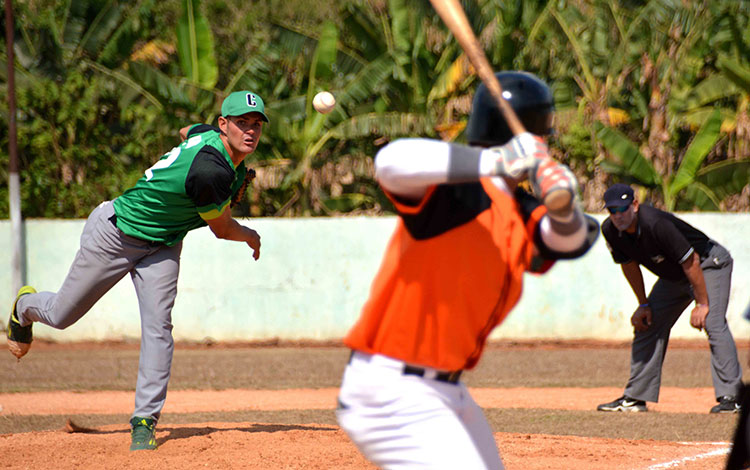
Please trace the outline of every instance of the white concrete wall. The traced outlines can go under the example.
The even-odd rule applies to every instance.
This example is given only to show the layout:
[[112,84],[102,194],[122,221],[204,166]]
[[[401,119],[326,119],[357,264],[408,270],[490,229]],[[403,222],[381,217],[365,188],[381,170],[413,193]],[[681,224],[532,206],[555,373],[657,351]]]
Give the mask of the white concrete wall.
[[[216,239],[207,227],[187,235],[183,248],[178,297],[173,313],[174,333],[176,340],[202,340],[327,339],[341,338],[356,320],[395,223],[395,217],[358,218],[254,219],[245,221],[261,234],[263,246],[260,260],[254,261],[246,245]],[[492,338],[545,339],[631,339],[632,331],[629,322],[636,301],[618,266],[613,263],[601,236],[592,250],[579,260],[558,263],[544,276],[527,275],[522,300],[503,325],[493,332]],[[39,290],[58,290],[77,249],[84,220],[26,220],[28,262],[27,281]],[[750,339],[750,324],[740,317],[750,298],[750,214],[680,214],[682,218],[709,234],[730,250],[735,262],[728,319],[737,340]],[[35,336],[59,341],[131,339],[140,337],[138,308],[132,285],[127,277],[101,299],[83,319],[63,332],[40,325],[35,326]],[[15,294],[11,292],[10,221],[0,221],[0,284],[0,305],[9,310]],[[689,315],[684,313],[671,333],[673,338],[699,338],[705,335],[689,327]],[[656,279],[644,269],[648,287]]]

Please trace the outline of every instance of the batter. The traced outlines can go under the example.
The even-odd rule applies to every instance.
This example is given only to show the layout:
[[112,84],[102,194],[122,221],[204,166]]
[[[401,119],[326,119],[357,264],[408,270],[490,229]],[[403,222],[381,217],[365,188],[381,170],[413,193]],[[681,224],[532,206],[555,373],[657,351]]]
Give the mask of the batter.
[[[342,380],[337,416],[339,423],[366,458],[384,469],[503,469],[503,465],[488,422],[460,379],[462,371],[476,366],[491,331],[502,322],[519,299],[525,271],[544,272],[558,259],[579,257],[589,249],[598,234],[598,225],[594,219],[584,216],[576,202],[552,214],[540,202],[548,192],[563,188],[575,194],[577,185],[571,171],[551,159],[540,136],[548,134],[554,105],[548,86],[530,73],[506,72],[496,74],[508,100],[529,132],[513,138],[498,108],[483,84],[476,92],[467,129],[468,146],[426,139],[403,139],[388,144],[376,154],[376,178],[398,212],[399,219],[359,319],[344,340],[352,352]],[[515,186],[526,179],[532,185],[534,196]]]

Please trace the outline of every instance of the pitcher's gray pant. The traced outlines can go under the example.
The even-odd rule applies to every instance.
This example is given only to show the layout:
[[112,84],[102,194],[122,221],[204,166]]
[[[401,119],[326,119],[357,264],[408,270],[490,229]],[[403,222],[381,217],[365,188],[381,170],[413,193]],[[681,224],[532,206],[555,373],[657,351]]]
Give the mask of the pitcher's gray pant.
[[18,319],[22,326],[37,321],[58,329],[65,329],[77,321],[108,291],[129,272],[138,298],[141,321],[141,342],[139,368],[136,389],[134,416],[159,418],[166,396],[174,347],[172,335],[171,312],[177,292],[177,285],[182,242],[170,247],[141,240],[124,234],[110,220],[114,214],[112,201],[106,201],[95,208],[85,223],[80,242],[80,248],[58,293],[42,292],[22,296],[17,303]]
[[[682,313],[694,299],[690,283],[686,280],[680,282],[658,279],[647,297],[652,310],[652,323],[648,330],[641,332],[635,332],[631,353],[631,372],[624,394],[633,399],[654,402],[658,402],[662,368],[671,328]],[[727,396],[738,396],[741,386],[742,373],[738,359],[737,349],[726,320],[726,314],[730,290],[733,261],[728,251],[715,242],[707,256],[701,259],[701,266],[707,289],[710,310],[707,316],[705,330],[708,337],[711,353],[711,371],[716,397]]]

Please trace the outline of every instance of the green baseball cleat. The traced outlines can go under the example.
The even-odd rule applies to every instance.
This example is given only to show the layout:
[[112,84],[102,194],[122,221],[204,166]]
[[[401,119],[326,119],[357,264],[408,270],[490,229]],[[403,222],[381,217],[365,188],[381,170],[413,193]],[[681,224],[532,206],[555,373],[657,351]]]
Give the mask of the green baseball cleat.
[[33,339],[32,327],[33,323],[26,326],[21,326],[17,316],[16,308],[17,303],[21,296],[28,294],[36,293],[36,290],[30,286],[24,286],[19,290],[13,305],[7,328],[7,341],[10,352],[19,359],[25,355],[30,348],[31,343]]
[[142,450],[155,450],[157,447],[157,443],[155,437],[155,430],[156,422],[153,418],[133,417],[130,422],[132,428],[131,433],[131,444],[130,449],[131,451]]

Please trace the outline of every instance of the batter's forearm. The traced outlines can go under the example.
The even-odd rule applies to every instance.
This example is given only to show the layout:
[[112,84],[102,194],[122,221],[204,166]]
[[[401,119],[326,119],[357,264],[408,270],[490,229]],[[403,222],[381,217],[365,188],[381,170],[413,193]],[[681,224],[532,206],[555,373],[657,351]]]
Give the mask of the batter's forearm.
[[385,146],[377,154],[375,160],[375,170],[376,178],[383,188],[396,195],[406,197],[419,198],[424,195],[429,187],[440,184],[457,184],[477,181],[483,177],[502,176],[512,178],[515,182],[527,178],[527,173],[541,155],[546,155],[546,146],[529,134],[516,137],[504,146],[489,149],[474,147],[428,139],[400,139]]
[[[375,172],[376,178],[383,188],[398,196],[419,198],[424,195],[429,187],[451,181],[457,182],[456,177],[460,180],[466,181],[470,179],[477,180],[479,176],[479,155],[482,150],[429,139],[401,139],[388,144],[379,151],[375,159]],[[455,156],[454,151],[462,154]]]

